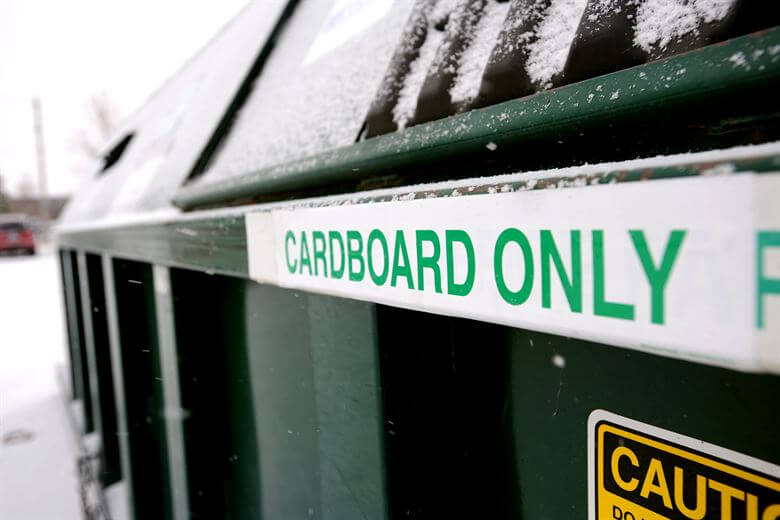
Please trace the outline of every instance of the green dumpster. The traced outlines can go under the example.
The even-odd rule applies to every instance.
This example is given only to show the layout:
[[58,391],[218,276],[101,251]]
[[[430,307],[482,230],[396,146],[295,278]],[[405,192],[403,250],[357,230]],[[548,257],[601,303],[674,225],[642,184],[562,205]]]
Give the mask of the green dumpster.
[[117,494],[111,514],[139,519],[230,518],[490,518],[623,520],[680,519],[780,519],[780,203],[780,15],[770,2],[536,0],[337,0],[328,2],[275,0],[250,4],[120,128],[87,185],[69,202],[57,229],[75,401],[82,403],[84,433],[99,433],[99,480],[105,492]]

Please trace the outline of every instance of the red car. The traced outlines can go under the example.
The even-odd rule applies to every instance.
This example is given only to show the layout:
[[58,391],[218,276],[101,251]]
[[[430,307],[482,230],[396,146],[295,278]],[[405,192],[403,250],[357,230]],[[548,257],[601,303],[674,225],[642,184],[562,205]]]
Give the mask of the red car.
[[21,252],[31,255],[35,255],[36,246],[34,234],[32,227],[22,219],[18,218],[0,216],[0,253],[12,252],[17,253]]

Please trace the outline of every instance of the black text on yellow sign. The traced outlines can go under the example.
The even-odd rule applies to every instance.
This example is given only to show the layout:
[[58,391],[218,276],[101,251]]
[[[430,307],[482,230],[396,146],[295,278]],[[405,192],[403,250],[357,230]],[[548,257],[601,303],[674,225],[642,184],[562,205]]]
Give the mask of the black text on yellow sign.
[[725,459],[664,439],[603,420],[595,426],[595,467],[595,510],[597,520],[780,520],[780,483],[778,479]]

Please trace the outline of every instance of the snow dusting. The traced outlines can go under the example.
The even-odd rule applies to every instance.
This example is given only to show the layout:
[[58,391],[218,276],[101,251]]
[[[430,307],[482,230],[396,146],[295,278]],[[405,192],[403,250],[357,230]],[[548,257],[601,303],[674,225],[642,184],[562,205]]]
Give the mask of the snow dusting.
[[418,99],[428,72],[444,39],[444,32],[437,30],[430,21],[429,23],[425,40],[419,51],[418,57],[411,63],[409,72],[400,91],[398,102],[393,110],[394,120],[400,129],[405,128],[409,121],[414,115]]
[[413,0],[396,0],[387,14],[339,45],[338,50],[324,54],[308,64],[306,60],[317,34],[312,28],[323,27],[333,2],[302,2],[284,27],[273,51],[269,56],[248,98],[237,115],[231,131],[223,141],[209,168],[196,182],[203,183],[229,179],[248,172],[261,171],[286,162],[311,156],[354,143],[396,48],[400,43],[404,28],[414,5]]
[[669,44],[678,40],[691,33],[698,34],[701,23],[710,23],[724,19],[737,0],[646,0],[638,6],[635,27],[634,44],[649,53],[665,49]]
[[588,21],[592,23],[598,22],[601,17],[613,12],[620,13],[622,10],[622,3],[618,0],[592,0],[589,7]]
[[542,88],[550,88],[554,77],[562,72],[566,64],[573,41],[588,0],[552,0],[551,4],[544,19],[535,29],[537,40],[528,45],[529,54],[526,66],[526,70],[532,81]]
[[494,0],[489,0],[475,30],[475,34],[470,44],[463,53],[459,65],[458,74],[454,85],[450,90],[450,95],[453,102],[459,103],[471,101],[478,95],[481,83],[482,76],[491,54],[505,21],[511,2],[500,3]]
[[746,58],[743,52],[737,52],[730,56],[729,60],[733,65],[735,67],[742,67],[749,68]]

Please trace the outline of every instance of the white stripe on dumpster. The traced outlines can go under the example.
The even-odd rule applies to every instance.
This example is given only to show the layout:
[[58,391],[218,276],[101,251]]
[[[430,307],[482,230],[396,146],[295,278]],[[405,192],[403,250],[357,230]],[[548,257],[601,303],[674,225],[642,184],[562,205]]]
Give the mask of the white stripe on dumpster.
[[780,206],[775,199],[780,190],[780,174],[739,174],[520,192],[251,213],[246,216],[250,277],[263,283],[563,335],[738,369],[780,373]]

